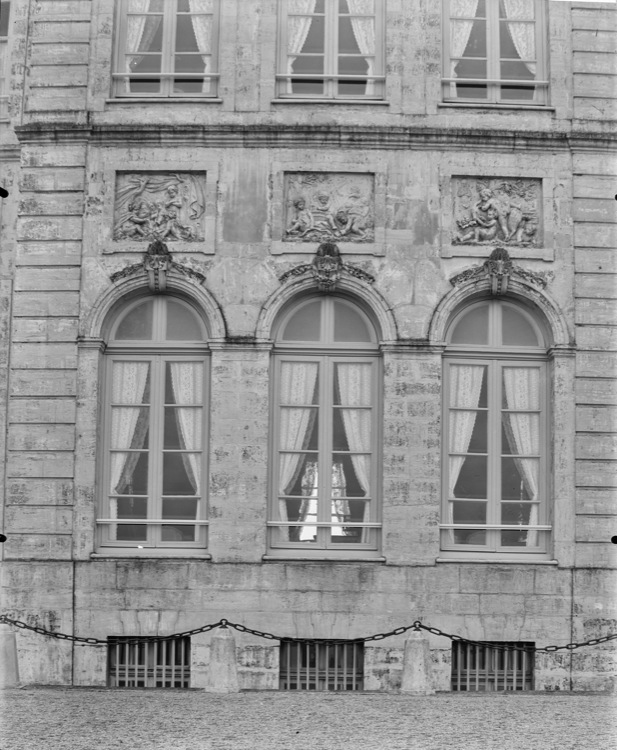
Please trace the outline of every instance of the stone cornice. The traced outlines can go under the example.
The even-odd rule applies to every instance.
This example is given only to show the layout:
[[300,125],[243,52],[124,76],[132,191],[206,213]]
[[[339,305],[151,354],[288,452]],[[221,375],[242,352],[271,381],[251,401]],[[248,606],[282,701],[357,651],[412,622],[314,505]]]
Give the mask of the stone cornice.
[[128,144],[221,147],[259,147],[296,148],[311,147],[347,149],[400,149],[431,150],[463,147],[475,151],[588,151],[607,152],[617,147],[617,133],[595,131],[591,132],[523,131],[504,130],[375,125],[374,126],[261,124],[248,125],[228,124],[215,125],[152,123],[86,125],[56,122],[52,123],[38,123],[16,126],[15,131],[20,143],[79,142],[101,143],[124,146]]

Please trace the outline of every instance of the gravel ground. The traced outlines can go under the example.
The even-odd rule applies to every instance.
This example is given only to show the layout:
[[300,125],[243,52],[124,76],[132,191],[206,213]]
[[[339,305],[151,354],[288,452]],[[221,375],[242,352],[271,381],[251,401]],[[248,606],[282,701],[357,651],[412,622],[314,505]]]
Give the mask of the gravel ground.
[[85,688],[29,687],[2,691],[3,722],[0,737],[0,750],[205,750],[572,750],[597,750],[617,746],[617,702],[615,696],[592,694],[443,694],[427,697],[367,693],[355,694],[251,692],[218,696],[198,690],[116,690]]

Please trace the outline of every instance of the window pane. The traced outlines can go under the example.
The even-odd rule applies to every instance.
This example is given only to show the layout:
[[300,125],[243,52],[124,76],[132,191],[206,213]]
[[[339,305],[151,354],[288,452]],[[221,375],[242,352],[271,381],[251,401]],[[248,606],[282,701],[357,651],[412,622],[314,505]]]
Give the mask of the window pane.
[[112,407],[111,450],[121,450],[147,448],[148,444],[149,411],[147,407],[142,408]]
[[486,20],[467,21],[461,20],[451,20],[450,25],[450,34],[452,57],[457,58],[461,57],[482,58],[486,58],[487,53],[486,38]]
[[114,337],[117,340],[152,340],[152,334],[153,306],[153,300],[147,300],[128,311],[119,324]]
[[0,2],[0,37],[8,37],[8,26],[10,11],[10,2]]
[[182,525],[177,526],[164,524],[161,527],[161,540],[164,542],[195,542],[195,534],[196,526]]
[[540,410],[540,373],[539,368],[529,367],[503,367],[503,408],[514,410]]
[[454,485],[453,495],[457,498],[474,498],[483,499],[487,497],[487,460],[485,456],[470,456],[466,457],[454,456],[449,459],[450,471],[450,486]]
[[536,503],[522,502],[515,503],[509,502],[501,503],[501,524],[512,525],[518,524],[523,525],[537,525],[538,521],[538,506]]
[[539,483],[539,459],[530,458],[520,459],[503,457],[501,461],[501,495],[503,500],[515,500],[528,501],[538,499]]
[[456,344],[479,345],[488,345],[488,305],[483,304],[470,310],[463,315],[456,324],[451,334],[450,339],[451,343]]
[[372,340],[371,333],[365,320],[359,312],[352,307],[338,300],[334,300],[334,341],[341,342],[369,342]]
[[452,510],[452,523],[467,524],[474,524],[472,523],[485,524],[487,521],[486,516],[487,502],[465,501],[456,501],[450,503]]
[[[374,21],[370,18],[356,18],[352,19],[345,16],[339,17],[338,32],[338,50],[339,54],[360,54],[361,51],[356,40],[356,34],[361,35],[361,39],[366,42],[374,39]],[[371,53],[374,53],[374,49],[371,49]],[[370,46],[374,47],[374,43]],[[352,22],[354,26],[352,29]]]
[[504,3],[504,0],[499,0],[499,17],[520,20],[534,20],[535,16],[535,0],[518,0],[515,2]]
[[111,517],[122,519],[147,519],[147,498],[143,497],[120,497],[111,499]]
[[312,495],[317,496],[318,486],[317,455],[313,453],[287,453],[283,452],[280,457],[279,476],[280,495],[307,497]]
[[370,493],[371,464],[370,455],[364,454],[359,455],[355,454],[348,455],[334,454],[332,466],[331,484],[333,497],[364,497]]
[[[359,56],[338,56],[338,73],[340,77],[347,75],[352,76],[367,75],[369,71],[369,66],[368,59],[372,62],[372,58],[366,58]],[[356,85],[365,87],[366,83],[365,81],[355,81]],[[352,81],[345,82],[351,84],[355,82]]]
[[202,411],[200,408],[167,408],[165,409],[164,432],[164,449],[181,450],[201,450]]
[[128,12],[131,13],[158,12],[163,13],[165,0],[146,0],[145,4],[143,0],[128,0]]
[[[202,55],[186,54],[175,55],[174,71],[177,73],[182,73],[201,74],[205,72],[206,68],[206,63]],[[197,85],[200,92],[203,83],[203,79],[192,80],[187,78],[183,83],[191,83]],[[179,77],[176,81],[182,81]],[[210,58],[206,58],[208,61]]]
[[165,367],[165,404],[194,405],[200,405],[203,397],[203,362],[166,362]]
[[358,407],[370,407],[372,403],[372,365],[368,363],[336,363],[334,367],[334,382],[333,399],[335,405]]
[[450,453],[487,453],[487,411],[450,411],[449,435],[450,439]]
[[318,410],[313,408],[282,407],[280,411],[280,449],[286,451],[297,450],[318,450],[318,435],[319,431]]
[[163,457],[163,495],[194,495],[199,494],[201,466],[201,453],[174,453],[164,452]]
[[213,13],[213,0],[178,0],[178,11],[181,12],[206,13]]
[[486,407],[487,377],[487,367],[483,365],[450,365],[450,403],[452,407],[464,408]]
[[[204,24],[208,24],[210,20],[208,16],[198,16],[178,15],[176,19],[176,29],[175,52],[199,52],[200,50],[196,38],[195,30]],[[209,38],[206,36],[205,42],[209,42]]]
[[504,346],[538,346],[543,343],[538,339],[538,335],[529,321],[523,314],[514,308],[503,304],[502,309],[502,341]]
[[486,546],[486,530],[462,529],[455,529],[453,535],[453,540],[455,544],[479,546]]
[[[162,15],[129,15],[127,19],[127,34],[126,39],[127,49],[127,53],[146,52],[162,52],[163,25],[162,20]],[[139,64],[139,57],[133,58],[135,65]]]
[[502,454],[537,456],[540,451],[540,421],[539,414],[527,413],[503,413],[502,418]]
[[113,451],[111,455],[111,470],[110,493],[126,495],[132,494],[148,495],[148,452],[117,452]]
[[162,519],[185,520],[192,520],[197,518],[197,511],[199,502],[198,498],[178,497],[172,498],[163,498],[162,503]]
[[202,340],[203,336],[201,328],[194,312],[179,302],[169,298],[166,305],[167,315],[167,319],[166,340]]
[[477,0],[477,3],[470,3],[469,0],[450,0],[450,14],[452,18],[459,17],[467,18],[472,17],[485,17],[486,13],[485,4],[486,0]]
[[147,541],[147,526],[142,524],[138,525],[128,524],[119,524],[116,528],[115,540],[119,541],[140,542]]
[[281,338],[285,341],[317,341],[320,339],[321,321],[321,300],[315,300],[303,306],[291,316],[284,328]]

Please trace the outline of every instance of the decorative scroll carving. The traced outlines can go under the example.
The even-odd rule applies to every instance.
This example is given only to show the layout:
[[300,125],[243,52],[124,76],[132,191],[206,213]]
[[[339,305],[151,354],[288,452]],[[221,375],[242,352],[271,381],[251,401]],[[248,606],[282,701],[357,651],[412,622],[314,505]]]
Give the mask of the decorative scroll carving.
[[203,187],[204,175],[185,173],[156,174],[149,172],[140,173],[119,173],[117,179],[117,189],[114,213],[114,225],[113,236],[114,240],[125,240],[149,242],[153,240],[197,242],[203,241],[205,202]]
[[143,258],[143,262],[139,264],[131,264],[110,275],[110,281],[115,282],[138,274],[147,273],[149,288],[154,292],[164,292],[167,284],[167,274],[171,269],[200,283],[204,282],[206,278],[205,274],[193,267],[175,262],[166,244],[159,240],[154,240],[149,246]]
[[319,247],[311,264],[301,264],[292,268],[279,277],[279,281],[283,283],[289,279],[311,272],[320,290],[328,292],[334,290],[343,272],[344,272],[367,283],[374,283],[375,279],[372,275],[357,267],[343,262],[339,249],[335,243],[322,243]]
[[374,242],[374,176],[370,174],[298,172],[285,174],[286,214],[283,241],[294,242],[342,242],[365,243]]
[[459,286],[464,283],[478,281],[488,276],[491,282],[491,292],[495,295],[502,295],[507,292],[509,279],[514,276],[542,289],[547,286],[548,281],[552,278],[552,274],[548,273],[534,272],[519,266],[513,263],[506,249],[502,247],[494,248],[488,259],[480,266],[472,266],[450,278],[450,283],[454,286]]
[[453,177],[452,182],[455,231],[452,240],[452,244],[494,244],[499,243],[511,246],[540,246],[542,242],[541,230],[542,210],[541,179],[514,179],[500,178],[486,179]]

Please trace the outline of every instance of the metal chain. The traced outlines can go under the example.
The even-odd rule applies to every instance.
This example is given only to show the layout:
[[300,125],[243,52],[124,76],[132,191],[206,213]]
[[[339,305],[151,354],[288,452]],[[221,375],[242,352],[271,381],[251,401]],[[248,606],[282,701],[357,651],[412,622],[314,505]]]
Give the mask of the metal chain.
[[[165,636],[141,636],[128,640],[122,640],[122,644],[136,644],[182,638],[210,631],[216,628],[232,628],[239,632],[248,633],[269,640],[310,644],[323,644],[338,645],[352,642],[363,643],[382,640],[392,636],[400,635],[410,630],[424,630],[432,634],[448,638],[454,642],[459,642],[486,647],[501,651],[522,651],[527,653],[540,652],[554,652],[560,650],[573,650],[580,647],[597,645],[617,639],[617,634],[612,634],[577,643],[569,643],[561,646],[553,645],[542,647],[531,646],[527,647],[507,646],[489,642],[468,639],[456,634],[451,634],[434,627],[426,626],[419,620],[414,621],[411,625],[398,627],[390,631],[353,639],[328,639],[282,636],[267,632],[253,629],[223,618],[218,621],[198,628]],[[65,640],[86,646],[106,646],[115,639],[105,639],[89,638],[51,631],[0,615],[0,622],[56,639]]]

